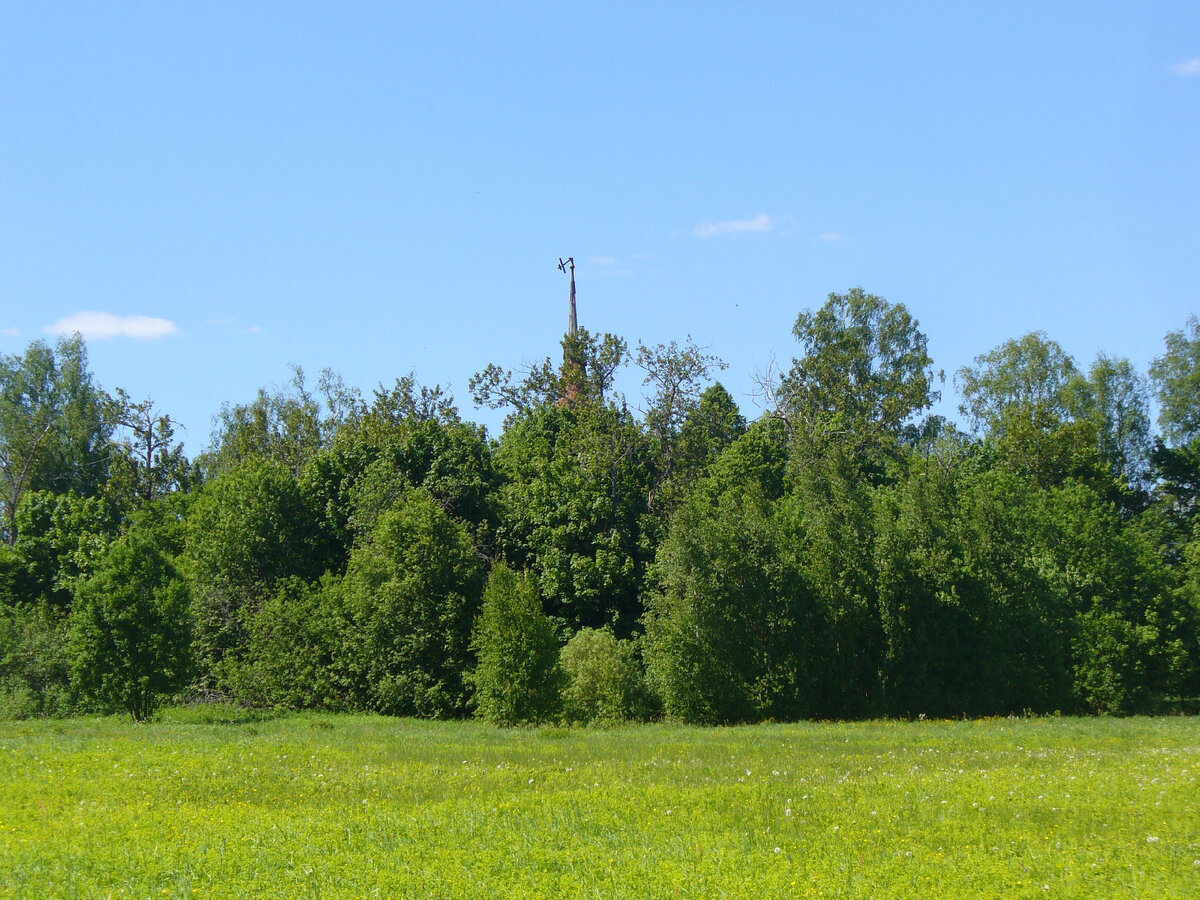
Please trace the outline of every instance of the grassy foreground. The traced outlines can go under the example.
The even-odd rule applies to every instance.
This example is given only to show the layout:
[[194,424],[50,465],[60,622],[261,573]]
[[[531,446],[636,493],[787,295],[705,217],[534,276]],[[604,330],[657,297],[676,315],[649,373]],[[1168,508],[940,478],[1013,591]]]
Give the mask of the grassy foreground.
[[234,711],[214,709],[166,711],[154,724],[138,726],[117,718],[0,723],[0,896],[258,897],[723,897],[1200,896],[1200,720],[1183,718],[994,720],[967,722],[808,724],[702,729],[658,725],[607,730],[498,730],[472,723],[431,723],[360,716],[297,715],[256,721]]

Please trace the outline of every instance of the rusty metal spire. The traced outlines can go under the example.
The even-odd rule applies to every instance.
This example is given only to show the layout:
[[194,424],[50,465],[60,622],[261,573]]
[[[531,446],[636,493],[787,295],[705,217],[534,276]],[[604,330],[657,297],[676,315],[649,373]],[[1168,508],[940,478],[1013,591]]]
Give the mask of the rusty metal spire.
[[568,257],[565,261],[561,258],[559,260],[558,268],[566,274],[569,265],[570,283],[570,306],[568,334],[573,337],[578,333],[576,302],[575,269],[575,265],[572,257]]

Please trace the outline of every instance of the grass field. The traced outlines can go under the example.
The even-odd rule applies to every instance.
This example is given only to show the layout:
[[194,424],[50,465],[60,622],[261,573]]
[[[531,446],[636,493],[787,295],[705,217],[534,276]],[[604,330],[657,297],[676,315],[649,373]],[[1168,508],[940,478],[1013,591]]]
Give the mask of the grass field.
[[723,897],[1200,896],[1200,719],[1008,719],[962,722],[808,724],[702,729],[658,725],[605,730],[499,730],[472,723],[432,723],[359,716],[298,715],[261,720],[235,710],[166,710],[154,724],[138,726],[117,718],[0,723],[0,896],[165,897]]

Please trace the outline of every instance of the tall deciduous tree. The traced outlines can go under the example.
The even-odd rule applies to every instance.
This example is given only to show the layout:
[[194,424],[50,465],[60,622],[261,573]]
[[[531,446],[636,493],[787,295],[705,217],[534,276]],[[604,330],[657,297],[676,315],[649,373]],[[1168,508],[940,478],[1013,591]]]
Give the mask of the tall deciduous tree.
[[74,491],[86,497],[94,494],[107,476],[108,451],[106,444],[111,428],[104,419],[105,395],[93,382],[87,367],[87,353],[81,336],[61,339],[53,350],[43,342],[32,342],[22,356],[0,356],[0,527],[10,545],[17,541],[16,515],[23,495],[31,490]]
[[642,383],[650,389],[643,421],[655,444],[659,484],[665,483],[674,475],[679,451],[680,433],[687,419],[698,407],[703,387],[709,380],[711,371],[727,367],[723,361],[697,347],[689,336],[682,348],[674,341],[652,347],[639,344],[636,356],[637,365],[646,373]]
[[319,516],[311,499],[288,469],[272,460],[250,458],[209,482],[195,501],[188,517],[185,555],[187,572],[192,586],[196,619],[196,648],[201,677],[211,686],[223,685],[226,656],[235,664],[245,645],[247,618],[254,615],[262,601],[274,592],[277,581],[290,575],[315,580],[325,571],[328,551]]
[[1167,333],[1165,340],[1167,350],[1150,365],[1150,375],[1157,389],[1160,406],[1159,425],[1169,444],[1174,447],[1189,444],[1200,436],[1200,320],[1194,315],[1188,318],[1185,328]]
[[1041,427],[1060,424],[1069,414],[1069,386],[1078,373],[1075,363],[1059,344],[1039,331],[1008,342],[975,358],[974,365],[960,369],[957,376],[958,386],[963,398],[960,410],[977,430],[987,433],[1003,430],[1014,417],[1025,418]]
[[629,634],[641,612],[638,594],[647,553],[641,542],[641,528],[650,486],[649,452],[645,435],[627,411],[608,404],[578,401],[567,405],[547,405],[522,415],[507,429],[494,458],[502,476],[500,542],[509,563],[533,571],[550,614],[571,628],[612,624],[621,635]]
[[347,549],[370,533],[380,516],[412,488],[425,489],[451,517],[467,522],[477,543],[484,547],[491,542],[495,523],[494,494],[498,481],[483,428],[462,421],[450,397],[439,389],[420,386],[408,375],[389,389],[377,389],[374,402],[353,421],[342,425],[329,448],[316,456],[306,468],[303,481],[320,501],[327,523]]
[[1165,352],[1151,363],[1150,372],[1159,400],[1159,423],[1164,439],[1158,442],[1153,453],[1154,469],[1160,481],[1160,489],[1169,499],[1172,515],[1184,532],[1193,532],[1191,538],[1200,542],[1200,407],[1200,319],[1192,315],[1183,329],[1167,333]]
[[835,440],[860,457],[895,444],[917,415],[928,409],[941,395],[934,387],[936,377],[927,349],[927,339],[905,307],[855,288],[845,294],[832,293],[820,309],[799,314],[793,330],[803,350],[773,395],[777,415],[782,416],[796,434],[811,440]]
[[1084,382],[1073,360],[1058,343],[1039,333],[1031,333],[1018,340],[1010,340],[975,359],[975,366],[961,368],[957,377],[963,399],[960,409],[998,452],[1000,466],[1035,478],[1043,488],[1059,484],[1069,477],[1095,478],[1103,469],[1100,459],[1099,413],[1094,421],[1076,416],[1077,386]]
[[198,480],[197,473],[184,454],[182,442],[175,440],[175,428],[179,423],[158,409],[152,399],[134,402],[123,388],[117,388],[108,413],[108,422],[124,432],[119,440],[114,443],[114,453],[110,465],[110,478],[104,493],[125,508],[152,502],[175,490],[189,490]]
[[207,474],[216,474],[250,457],[266,458],[276,461],[298,475],[306,464],[322,449],[329,446],[341,425],[357,421],[366,408],[357,390],[347,388],[339,376],[327,369],[321,372],[316,394],[308,387],[303,369],[295,365],[289,385],[271,390],[261,389],[253,402],[234,405],[224,404],[215,421],[211,450],[200,459]]
[[1075,417],[1091,424],[1097,437],[1097,449],[1101,463],[1119,484],[1134,491],[1143,492],[1148,486],[1152,446],[1148,394],[1145,382],[1127,359],[1116,358],[1100,353],[1085,377],[1077,377],[1070,386],[1070,402]]

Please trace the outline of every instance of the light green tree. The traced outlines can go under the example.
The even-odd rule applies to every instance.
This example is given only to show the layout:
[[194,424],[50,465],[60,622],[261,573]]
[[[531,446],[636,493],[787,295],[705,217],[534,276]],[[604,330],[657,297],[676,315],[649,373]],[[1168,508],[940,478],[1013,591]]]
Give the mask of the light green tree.
[[558,714],[561,704],[562,673],[559,664],[559,648],[553,624],[543,610],[536,586],[528,574],[514,572],[502,563],[492,569],[484,595],[481,612],[474,626],[471,645],[478,661],[471,677],[474,687],[474,703],[477,715],[486,721],[505,726],[537,723],[551,720]]
[[934,385],[938,379],[927,351],[927,338],[904,306],[854,288],[846,294],[831,293],[826,303],[816,311],[806,310],[798,316],[793,331],[803,350],[779,385],[767,385],[776,416],[783,418],[794,435],[807,443],[832,441],[845,447],[857,458],[868,461],[889,453],[916,421],[940,396]]
[[1200,318],[1194,315],[1188,318],[1185,328],[1167,333],[1165,340],[1165,352],[1150,363],[1150,376],[1157,389],[1160,407],[1159,425],[1171,446],[1182,446],[1200,437]]
[[618,639],[609,627],[596,629],[584,628],[577,632],[560,651],[560,664],[564,677],[562,692],[564,714],[568,720],[584,723],[614,724],[631,719],[645,719],[651,710],[643,672],[632,641]]
[[36,490],[75,491],[84,497],[94,495],[107,476],[108,438],[112,431],[104,416],[106,397],[93,383],[87,364],[86,349],[80,335],[60,340],[54,349],[42,342],[31,343],[22,356],[0,355],[0,527],[7,542],[14,545],[18,539],[17,514],[24,493]]

